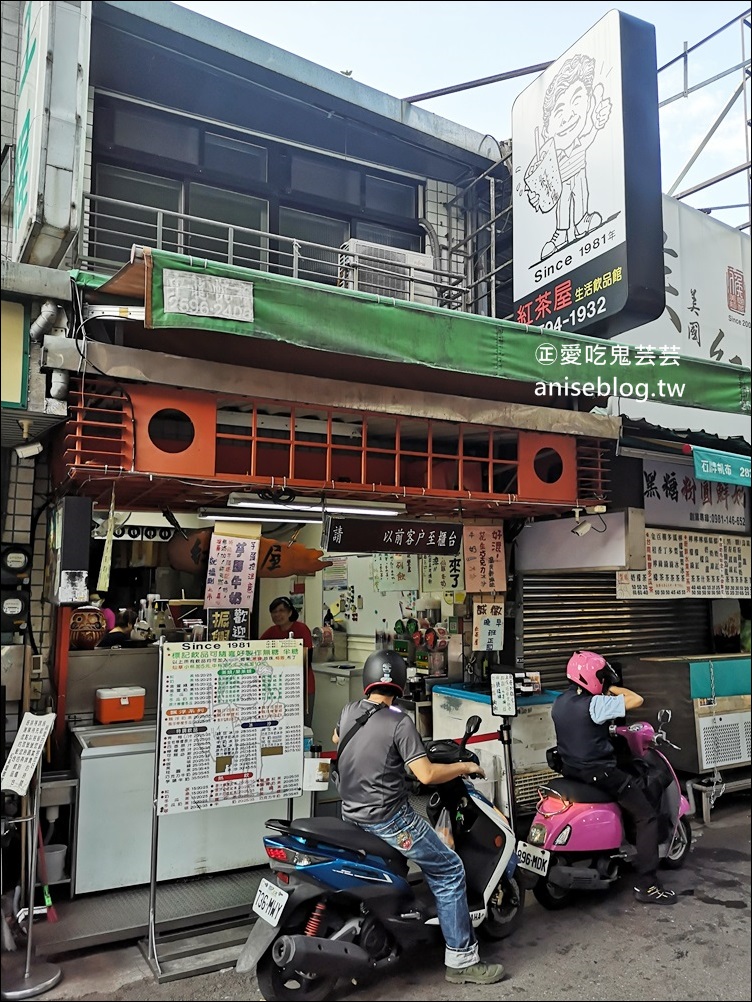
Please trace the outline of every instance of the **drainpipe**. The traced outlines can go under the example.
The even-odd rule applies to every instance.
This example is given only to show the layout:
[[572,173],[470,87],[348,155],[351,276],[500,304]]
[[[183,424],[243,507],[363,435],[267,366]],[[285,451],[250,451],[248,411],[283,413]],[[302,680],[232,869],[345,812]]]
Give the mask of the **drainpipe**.
[[39,315],[31,326],[28,334],[33,342],[41,342],[42,338],[52,329],[59,310],[58,304],[52,300],[47,299],[43,304]]
[[[43,304],[39,315],[31,326],[29,333],[30,339],[37,344],[53,329],[61,309],[55,301],[48,299]],[[67,400],[69,381],[69,374],[67,370],[54,369],[51,373],[49,396],[54,400]]]

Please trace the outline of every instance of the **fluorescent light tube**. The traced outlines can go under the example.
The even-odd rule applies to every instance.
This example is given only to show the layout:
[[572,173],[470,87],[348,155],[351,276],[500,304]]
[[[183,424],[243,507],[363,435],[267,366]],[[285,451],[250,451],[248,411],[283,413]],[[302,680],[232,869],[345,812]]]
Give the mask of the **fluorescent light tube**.
[[364,501],[342,501],[322,502],[311,499],[309,504],[303,497],[287,503],[251,499],[236,493],[229,496],[227,504],[231,507],[250,508],[254,510],[266,510],[280,512],[316,512],[340,515],[361,515],[369,517],[393,517],[405,514],[405,506],[401,504]]
[[282,522],[289,522],[297,524],[322,524],[322,518],[294,513],[286,517],[281,512],[278,518],[267,514],[258,516],[250,512],[242,515],[231,512],[226,514],[221,511],[205,509],[199,509],[198,518],[203,520],[220,521],[254,522],[278,524]]

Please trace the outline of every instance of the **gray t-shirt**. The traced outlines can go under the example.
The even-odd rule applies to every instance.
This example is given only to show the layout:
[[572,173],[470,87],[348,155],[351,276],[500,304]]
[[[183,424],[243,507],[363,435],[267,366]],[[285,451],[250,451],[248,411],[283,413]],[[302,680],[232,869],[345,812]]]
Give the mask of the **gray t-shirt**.
[[[409,798],[404,766],[427,754],[422,739],[411,718],[396,705],[375,712],[349,741],[338,766],[340,777],[338,790],[342,800],[342,817],[350,821],[371,824],[389,820]],[[361,714],[376,704],[364,698],[343,707],[337,726],[337,732],[341,741]]]

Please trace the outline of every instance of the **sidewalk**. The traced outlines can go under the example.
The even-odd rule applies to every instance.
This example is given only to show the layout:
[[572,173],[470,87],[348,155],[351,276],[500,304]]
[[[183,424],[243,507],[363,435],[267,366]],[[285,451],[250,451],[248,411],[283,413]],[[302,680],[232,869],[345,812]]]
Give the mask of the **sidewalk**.
[[[481,946],[487,959],[502,958],[511,977],[488,990],[470,986],[449,986],[444,982],[440,948],[373,984],[348,991],[359,1000],[472,998],[523,999],[669,999],[738,1000],[750,998],[750,793],[731,793],[718,799],[707,825],[698,817],[692,818],[693,848],[684,869],[665,873],[665,882],[681,896],[674,909],[652,909],[634,902],[628,877],[606,895],[589,895],[577,909],[577,922],[573,924],[571,911],[547,912],[529,894],[524,926],[506,943]],[[160,984],[155,978],[137,943],[47,959],[62,968],[62,982],[42,995],[49,1000],[261,999],[256,979],[235,974],[234,968]],[[605,975],[609,955],[613,956],[613,969],[596,992],[596,981]],[[630,967],[640,969],[638,984],[628,980],[638,976]],[[566,955],[566,969],[559,966]]]

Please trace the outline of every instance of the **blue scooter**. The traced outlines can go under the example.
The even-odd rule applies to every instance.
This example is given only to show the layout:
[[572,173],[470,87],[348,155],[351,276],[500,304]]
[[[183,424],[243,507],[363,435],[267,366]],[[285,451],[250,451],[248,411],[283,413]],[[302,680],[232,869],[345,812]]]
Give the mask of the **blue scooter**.
[[[272,873],[261,880],[252,908],[258,917],[236,964],[239,973],[256,972],[261,992],[266,1000],[330,999],[341,977],[359,983],[394,966],[415,943],[437,935],[438,923],[434,899],[418,869],[411,872],[404,856],[383,840],[350,823],[329,816],[291,820],[268,820],[265,825],[275,833],[263,838]],[[431,788],[426,817],[434,827],[443,807],[449,811],[455,848],[465,864],[469,907],[474,927],[482,937],[498,941],[510,935],[522,920],[525,891],[516,877],[515,834],[504,816],[466,779],[459,778]],[[465,746],[482,722],[479,716],[469,718],[462,741],[428,741],[425,751],[432,762],[474,761],[478,765],[478,757]]]

